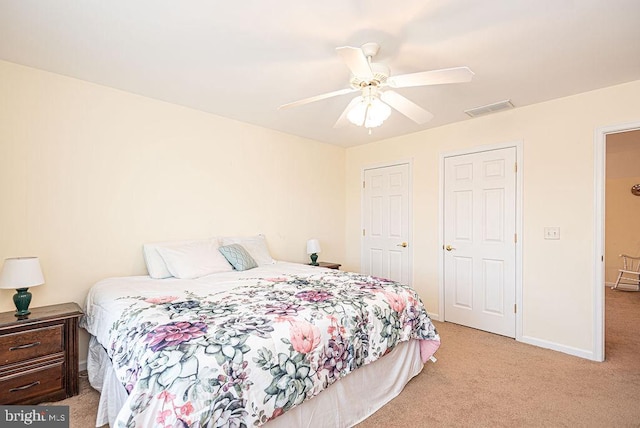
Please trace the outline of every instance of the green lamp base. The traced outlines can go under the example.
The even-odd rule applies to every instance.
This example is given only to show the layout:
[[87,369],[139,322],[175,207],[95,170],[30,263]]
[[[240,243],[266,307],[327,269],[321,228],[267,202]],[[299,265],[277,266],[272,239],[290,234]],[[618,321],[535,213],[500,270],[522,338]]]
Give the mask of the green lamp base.
[[312,253],[311,255],[310,253],[311,262],[310,264],[314,266],[318,266],[317,260],[318,256],[317,253]]
[[21,318],[25,317],[31,313],[28,309],[31,301],[32,295],[29,291],[28,293],[28,288],[19,288],[14,296],[13,295],[13,300],[17,310],[14,316]]

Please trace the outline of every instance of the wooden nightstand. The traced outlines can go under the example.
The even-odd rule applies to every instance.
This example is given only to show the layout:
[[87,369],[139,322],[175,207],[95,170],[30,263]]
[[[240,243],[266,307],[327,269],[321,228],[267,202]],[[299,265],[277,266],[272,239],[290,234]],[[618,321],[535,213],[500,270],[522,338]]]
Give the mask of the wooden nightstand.
[[332,269],[339,270],[339,269],[341,266],[341,264],[329,262],[318,262],[318,267],[322,267]]
[[78,370],[78,322],[82,312],[80,307],[75,303],[66,303],[30,309],[31,313],[27,319],[18,320],[13,311],[0,313],[0,405],[19,404],[35,404],[47,401],[58,401],[77,394],[79,389]]

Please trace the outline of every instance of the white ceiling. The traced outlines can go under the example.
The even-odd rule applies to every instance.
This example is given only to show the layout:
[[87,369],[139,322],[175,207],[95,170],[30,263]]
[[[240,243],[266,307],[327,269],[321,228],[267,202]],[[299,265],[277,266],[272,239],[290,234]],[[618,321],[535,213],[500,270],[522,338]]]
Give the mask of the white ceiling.
[[[394,1],[337,0],[305,1],[269,0],[220,1],[204,0],[179,1],[157,0],[0,0],[0,59],[62,74],[296,135],[346,147],[411,133],[457,121],[472,120],[462,111],[509,98],[516,107],[640,79],[640,0],[410,0]],[[467,65],[476,73],[472,82],[398,89],[399,93],[433,113],[435,117],[427,124],[418,125],[396,112],[369,136],[366,130],[352,125],[338,130],[332,127],[354,94],[344,95],[287,110],[277,110],[281,104],[348,87],[349,71],[334,50],[339,46],[360,46],[367,41],[382,45],[376,60],[390,65],[392,75]]]

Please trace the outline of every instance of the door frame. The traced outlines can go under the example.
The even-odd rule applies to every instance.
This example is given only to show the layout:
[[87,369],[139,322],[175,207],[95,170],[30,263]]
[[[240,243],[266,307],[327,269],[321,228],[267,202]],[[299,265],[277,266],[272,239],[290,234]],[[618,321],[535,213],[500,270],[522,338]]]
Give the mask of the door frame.
[[522,259],[523,237],[522,229],[523,199],[523,172],[524,168],[523,155],[523,141],[510,142],[475,146],[454,151],[440,152],[439,167],[439,215],[438,236],[439,258],[438,262],[439,270],[438,276],[439,280],[439,309],[438,320],[444,322],[445,315],[444,288],[444,216],[444,170],[445,158],[450,157],[508,148],[515,148],[517,165],[516,176],[516,208],[515,230],[517,235],[517,241],[515,247],[515,296],[517,308],[515,316],[516,322],[515,339],[521,342],[522,334],[522,315],[524,311],[522,296]]
[[605,358],[605,299],[604,295],[605,289],[605,272],[604,268],[605,242],[605,229],[606,223],[605,219],[606,197],[605,191],[606,187],[606,139],[609,134],[640,130],[640,122],[626,123],[596,128],[594,134],[594,244],[593,297],[593,327],[594,335],[592,355],[592,360],[602,362]]
[[[379,163],[363,166],[361,170],[361,183],[365,182],[365,171],[382,168],[403,165],[408,165],[408,230],[408,274],[408,285],[412,286],[413,282],[413,230],[413,159],[401,159],[394,162],[389,162]],[[365,197],[363,187],[361,187],[361,200],[360,209],[361,215],[360,230],[364,228],[365,222],[364,218],[365,214]],[[364,269],[363,262],[365,259],[364,237],[360,234],[360,273]]]

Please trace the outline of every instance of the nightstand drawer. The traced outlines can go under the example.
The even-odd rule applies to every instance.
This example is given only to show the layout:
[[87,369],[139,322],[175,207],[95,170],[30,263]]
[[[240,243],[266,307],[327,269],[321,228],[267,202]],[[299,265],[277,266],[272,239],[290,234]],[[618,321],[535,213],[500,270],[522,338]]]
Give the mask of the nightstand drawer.
[[51,354],[58,353],[63,351],[63,324],[40,328],[6,335],[0,337],[0,365],[4,365],[27,360]]
[[22,374],[8,377],[0,379],[0,390],[1,404],[5,405],[18,403],[23,404],[28,404],[32,401],[42,401],[44,397],[51,397],[54,399],[62,399],[66,397],[64,382],[64,365],[62,360],[51,365],[36,369],[30,370]]

